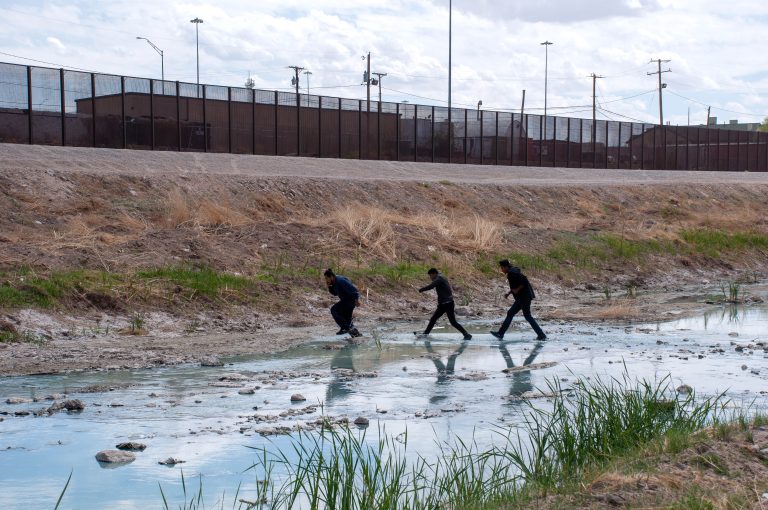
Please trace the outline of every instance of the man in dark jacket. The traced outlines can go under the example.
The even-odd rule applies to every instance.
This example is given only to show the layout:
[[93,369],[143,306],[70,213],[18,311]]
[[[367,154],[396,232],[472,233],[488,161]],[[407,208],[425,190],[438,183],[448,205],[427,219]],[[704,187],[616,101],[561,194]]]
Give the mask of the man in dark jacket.
[[499,340],[503,339],[504,335],[509,327],[516,313],[522,310],[524,316],[537,335],[537,340],[546,340],[547,336],[539,326],[533,317],[530,310],[532,301],[536,297],[531,285],[526,276],[522,274],[519,268],[512,266],[508,260],[504,259],[499,262],[502,271],[507,277],[511,291],[504,296],[508,298],[511,293],[514,296],[515,300],[511,308],[508,310],[506,318],[498,331],[491,331],[491,334]]
[[335,275],[331,269],[327,269],[324,273],[326,284],[330,293],[335,296],[339,297],[339,301],[331,307],[330,311],[334,319],[340,328],[336,335],[348,333],[353,337],[362,336],[353,324],[352,317],[354,309],[359,303],[359,294],[358,290],[349,279],[340,275]]
[[[450,324],[463,334],[464,340],[469,340],[473,337],[456,321],[454,310],[455,306],[451,287],[447,279],[443,276],[439,274],[438,270],[434,268],[430,268],[427,273],[433,282],[418,291],[424,292],[435,289],[437,296],[437,308],[430,320],[423,334],[428,336],[436,322],[443,314],[447,314]],[[417,332],[413,333],[417,335],[421,335]]]

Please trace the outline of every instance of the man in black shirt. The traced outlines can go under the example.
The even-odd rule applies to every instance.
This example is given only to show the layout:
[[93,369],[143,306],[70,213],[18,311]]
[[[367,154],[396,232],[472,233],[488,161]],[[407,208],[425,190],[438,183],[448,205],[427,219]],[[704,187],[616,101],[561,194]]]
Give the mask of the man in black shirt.
[[327,269],[324,273],[325,281],[329,291],[333,295],[339,297],[339,301],[331,307],[330,311],[334,319],[340,328],[336,335],[348,333],[353,337],[362,336],[353,324],[352,314],[355,308],[359,303],[359,294],[358,290],[349,279],[343,276],[334,274],[331,269]]
[[[455,306],[451,287],[447,279],[443,276],[439,274],[438,270],[434,268],[430,268],[427,273],[433,282],[418,291],[425,292],[434,289],[436,289],[438,305],[436,310],[432,316],[423,334],[428,336],[436,322],[443,314],[447,314],[450,324],[463,334],[464,340],[469,340],[473,337],[456,321],[454,310]],[[421,335],[417,332],[413,333],[417,335]]]
[[515,300],[511,308],[508,310],[506,318],[498,331],[491,331],[491,334],[499,340],[503,339],[505,333],[509,327],[516,313],[522,310],[524,316],[537,335],[537,340],[543,341],[547,339],[546,335],[536,322],[531,313],[530,307],[533,299],[535,299],[535,294],[531,285],[526,276],[522,274],[519,268],[512,266],[508,260],[504,259],[499,262],[502,271],[507,277],[510,286],[510,290],[505,297],[509,297],[510,293],[514,296]]

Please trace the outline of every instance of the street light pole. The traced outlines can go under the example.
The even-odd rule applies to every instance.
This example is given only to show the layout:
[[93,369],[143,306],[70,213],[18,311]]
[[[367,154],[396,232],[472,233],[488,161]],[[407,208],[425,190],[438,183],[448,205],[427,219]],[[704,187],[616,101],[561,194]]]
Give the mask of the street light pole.
[[190,20],[190,22],[195,24],[196,32],[196,51],[197,85],[197,93],[199,98],[199,86],[200,82],[199,77],[199,24],[203,23],[203,20],[198,17],[194,19]]
[[307,88],[308,104],[309,104],[310,84],[309,76],[313,74],[311,71],[307,70],[302,73],[306,76]]
[[549,41],[545,41],[539,44],[545,46],[545,90],[544,113],[544,121],[546,127],[547,107],[548,81],[548,47],[554,43]]
[[[161,79],[164,83],[164,55],[163,51],[154,44],[148,39],[144,37],[137,36],[136,39],[139,40],[145,40],[161,57]],[[163,87],[164,89],[164,84]]]

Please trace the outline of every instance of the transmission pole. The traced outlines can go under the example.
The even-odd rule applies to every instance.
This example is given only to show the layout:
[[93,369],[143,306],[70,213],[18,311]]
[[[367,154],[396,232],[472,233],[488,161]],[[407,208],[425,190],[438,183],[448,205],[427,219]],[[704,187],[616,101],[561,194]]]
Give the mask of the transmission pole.
[[366,77],[367,99],[367,112],[370,112],[370,96],[371,74],[371,64],[370,62],[371,58],[371,54],[369,51],[367,54],[367,68]]
[[378,85],[379,91],[379,103],[381,103],[382,99],[382,86],[381,82],[383,77],[387,76],[387,73],[383,73],[373,72],[372,74],[377,76],[379,78],[376,81]]
[[654,72],[648,72],[647,75],[651,75],[658,74],[659,111],[659,125],[662,126],[664,125],[663,120],[663,106],[662,91],[667,85],[662,83],[662,74],[664,73],[671,72],[671,69],[667,69],[662,71],[661,67],[662,63],[669,63],[671,60],[656,59],[652,59],[649,63],[657,62],[658,66],[658,71]]
[[605,77],[597,75],[593,73],[589,76],[591,76],[593,84],[593,94],[592,117],[592,129],[591,138],[592,142],[593,162],[593,167],[595,167],[597,158],[596,147],[596,134],[597,130],[596,123],[596,80],[604,78]]
[[289,69],[293,69],[295,74],[294,78],[292,79],[292,83],[295,87],[296,98],[297,108],[300,104],[299,83],[300,85],[299,73],[305,69],[305,68],[298,66],[288,66]]

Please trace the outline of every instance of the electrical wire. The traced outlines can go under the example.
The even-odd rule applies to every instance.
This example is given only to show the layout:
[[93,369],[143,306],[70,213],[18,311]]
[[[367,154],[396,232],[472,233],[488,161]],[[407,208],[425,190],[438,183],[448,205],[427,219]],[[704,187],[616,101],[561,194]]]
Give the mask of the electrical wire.
[[768,117],[768,114],[761,114],[750,112],[737,111],[723,108],[715,106],[702,102],[698,100],[687,97],[683,95],[670,90],[668,90],[669,93],[691,102],[699,104],[703,106],[710,107],[713,109],[731,113],[750,116],[761,117]]

